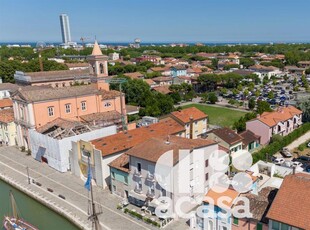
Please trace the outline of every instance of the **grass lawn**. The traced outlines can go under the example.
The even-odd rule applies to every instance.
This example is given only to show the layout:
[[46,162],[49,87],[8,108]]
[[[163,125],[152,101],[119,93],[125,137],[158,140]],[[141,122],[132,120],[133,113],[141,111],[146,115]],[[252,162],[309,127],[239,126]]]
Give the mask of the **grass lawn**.
[[246,114],[246,112],[238,111],[227,108],[215,107],[206,105],[194,104],[191,104],[184,106],[181,108],[195,107],[202,111],[206,114],[208,115],[208,123],[212,125],[217,125],[225,127],[231,127],[235,121],[239,120],[238,119]]

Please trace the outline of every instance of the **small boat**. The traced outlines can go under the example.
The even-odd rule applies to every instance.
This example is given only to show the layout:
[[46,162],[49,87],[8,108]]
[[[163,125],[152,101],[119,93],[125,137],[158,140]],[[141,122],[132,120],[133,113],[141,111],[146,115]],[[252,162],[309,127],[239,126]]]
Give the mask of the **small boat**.
[[12,191],[10,191],[10,198],[12,209],[13,215],[11,216],[5,216],[3,222],[3,229],[6,230],[37,230],[39,229],[35,227],[18,216],[17,207],[16,202],[13,195]]

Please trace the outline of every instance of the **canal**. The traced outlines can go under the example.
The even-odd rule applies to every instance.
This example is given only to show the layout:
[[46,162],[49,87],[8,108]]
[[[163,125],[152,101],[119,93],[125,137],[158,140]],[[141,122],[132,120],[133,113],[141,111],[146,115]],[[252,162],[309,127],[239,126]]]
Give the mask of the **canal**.
[[0,181],[0,218],[1,224],[0,229],[2,229],[2,222],[4,216],[12,213],[12,209],[10,204],[9,195],[9,191],[12,190],[16,201],[19,214],[23,219],[35,226],[41,230],[78,230],[79,228],[65,218],[59,215],[55,212],[46,207],[39,202],[33,199],[1,180]]

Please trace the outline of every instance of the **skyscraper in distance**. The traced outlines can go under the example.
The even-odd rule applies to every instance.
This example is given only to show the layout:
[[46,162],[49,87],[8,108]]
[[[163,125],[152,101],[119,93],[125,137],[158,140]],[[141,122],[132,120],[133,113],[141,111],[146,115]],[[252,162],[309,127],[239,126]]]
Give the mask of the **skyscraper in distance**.
[[67,44],[71,42],[71,35],[70,30],[69,19],[68,15],[64,14],[61,14],[60,17],[60,22],[62,35],[62,39],[63,43]]

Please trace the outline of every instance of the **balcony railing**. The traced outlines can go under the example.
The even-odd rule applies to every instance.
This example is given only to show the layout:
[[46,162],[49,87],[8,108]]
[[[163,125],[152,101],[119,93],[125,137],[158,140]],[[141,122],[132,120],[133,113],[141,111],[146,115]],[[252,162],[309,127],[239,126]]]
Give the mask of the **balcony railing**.
[[142,194],[143,192],[142,188],[140,187],[135,187],[134,191],[139,194]]
[[137,177],[142,177],[142,175],[141,171],[135,170],[134,175]]

